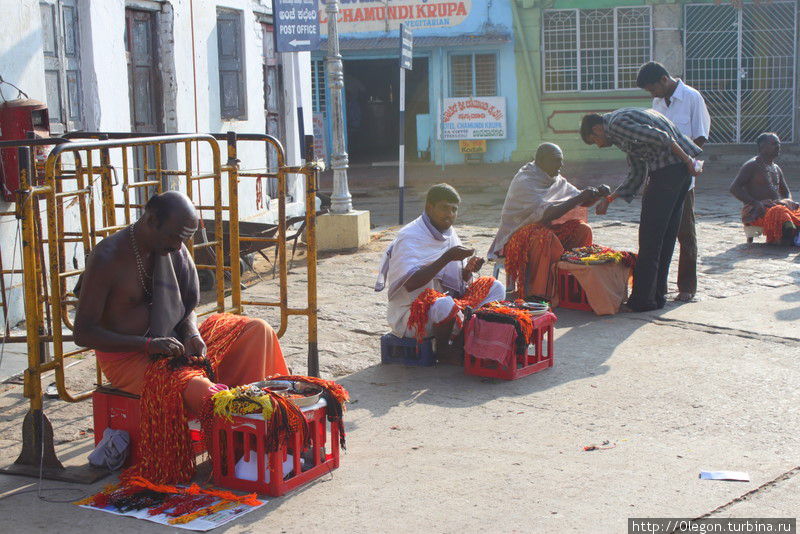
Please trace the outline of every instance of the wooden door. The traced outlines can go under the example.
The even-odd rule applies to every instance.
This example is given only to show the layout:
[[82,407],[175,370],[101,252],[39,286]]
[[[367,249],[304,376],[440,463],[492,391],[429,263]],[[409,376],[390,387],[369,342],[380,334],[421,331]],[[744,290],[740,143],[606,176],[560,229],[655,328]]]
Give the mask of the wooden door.
[[76,0],[41,0],[40,9],[42,25],[43,49],[48,110],[51,133],[58,134],[82,128],[82,94],[80,74],[80,56],[78,10]]
[[156,20],[154,12],[126,8],[126,50],[129,78],[129,95],[131,115],[131,131],[140,133],[157,132],[164,132],[162,115],[161,78],[158,68],[158,48],[155,33]]

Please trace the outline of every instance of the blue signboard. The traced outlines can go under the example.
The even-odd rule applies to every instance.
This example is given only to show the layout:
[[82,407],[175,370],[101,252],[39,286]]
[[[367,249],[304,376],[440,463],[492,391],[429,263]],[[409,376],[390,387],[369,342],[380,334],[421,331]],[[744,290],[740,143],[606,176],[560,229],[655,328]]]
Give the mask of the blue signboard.
[[319,31],[318,8],[317,0],[273,0],[276,46],[277,52],[295,52],[317,50],[319,42]]

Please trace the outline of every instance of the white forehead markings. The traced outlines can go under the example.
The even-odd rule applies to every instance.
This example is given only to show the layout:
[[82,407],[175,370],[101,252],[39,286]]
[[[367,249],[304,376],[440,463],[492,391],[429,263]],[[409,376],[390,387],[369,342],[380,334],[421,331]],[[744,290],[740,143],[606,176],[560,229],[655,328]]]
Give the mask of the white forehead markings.
[[186,227],[183,227],[180,233],[180,237],[184,238],[188,238],[192,236],[197,230],[196,226],[192,227],[188,226],[184,226]]

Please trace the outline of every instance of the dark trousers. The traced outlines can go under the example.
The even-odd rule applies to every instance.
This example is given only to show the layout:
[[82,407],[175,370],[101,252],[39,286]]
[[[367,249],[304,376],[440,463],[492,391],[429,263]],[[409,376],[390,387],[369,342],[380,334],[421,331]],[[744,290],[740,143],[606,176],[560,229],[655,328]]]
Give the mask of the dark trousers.
[[695,294],[697,291],[697,259],[698,251],[695,224],[695,213],[694,209],[695,199],[695,189],[687,191],[683,207],[683,211],[677,237],[678,242],[680,246],[679,251],[679,260],[677,284],[680,292]]
[[667,279],[683,210],[684,201],[690,182],[690,177],[686,164],[678,163],[651,172],[643,194],[639,232],[639,245],[638,258],[634,274],[634,284],[627,306],[636,311],[644,311],[663,308],[666,302]]

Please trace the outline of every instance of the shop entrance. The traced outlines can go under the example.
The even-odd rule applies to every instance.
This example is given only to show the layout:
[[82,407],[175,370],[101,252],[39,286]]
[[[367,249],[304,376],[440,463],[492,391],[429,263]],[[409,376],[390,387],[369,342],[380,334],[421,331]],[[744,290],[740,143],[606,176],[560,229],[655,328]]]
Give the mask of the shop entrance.
[[[370,163],[396,161],[398,157],[399,119],[399,68],[397,59],[377,59],[373,60],[344,60],[347,136],[348,144],[347,151],[351,163]],[[418,160],[416,114],[429,114],[428,83],[428,58],[414,58],[413,70],[406,73],[406,160]],[[430,157],[423,153],[423,159]]]

